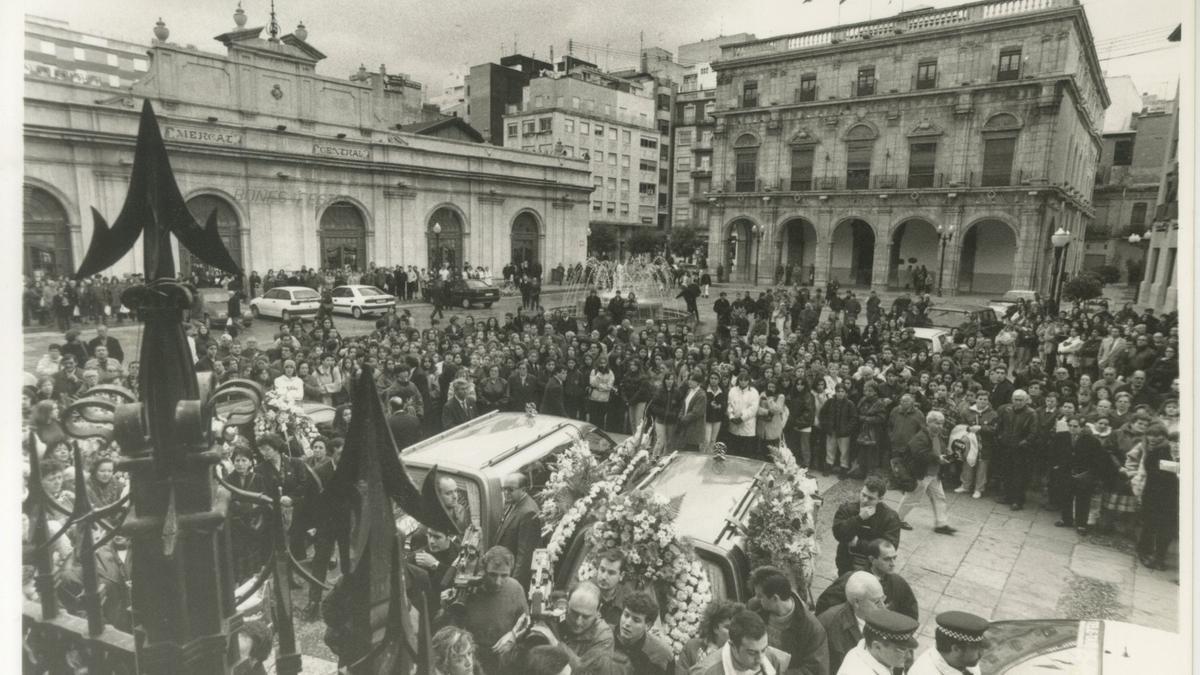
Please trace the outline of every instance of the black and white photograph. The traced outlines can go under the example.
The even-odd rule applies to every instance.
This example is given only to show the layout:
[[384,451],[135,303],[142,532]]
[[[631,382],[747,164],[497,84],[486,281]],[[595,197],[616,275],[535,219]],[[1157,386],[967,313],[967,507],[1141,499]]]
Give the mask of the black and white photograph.
[[3,8],[0,211],[23,226],[3,249],[10,378],[5,401],[9,506],[2,508],[9,547],[2,670],[25,675],[1151,675],[1193,672],[1195,288],[1196,8],[1189,0],[609,0],[605,2],[346,0],[42,0]]

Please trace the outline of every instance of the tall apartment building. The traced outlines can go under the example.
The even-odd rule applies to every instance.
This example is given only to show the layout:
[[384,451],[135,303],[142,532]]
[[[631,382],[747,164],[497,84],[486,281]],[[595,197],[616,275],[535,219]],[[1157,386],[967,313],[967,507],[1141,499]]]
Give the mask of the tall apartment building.
[[26,14],[24,30],[24,65],[26,75],[53,78],[78,84],[100,87],[127,87],[143,77],[149,69],[148,44],[141,44],[72,30],[68,22]]
[[[1142,259],[1143,251],[1141,245],[1129,243],[1128,238],[1131,233],[1141,234],[1146,231],[1154,215],[1154,209],[1164,168],[1164,154],[1173,135],[1171,110],[1140,108],[1141,98],[1129,77],[1108,80],[1110,91],[1123,93],[1113,95],[1114,105],[1106,112],[1101,152],[1093,196],[1095,218],[1087,230],[1084,269],[1091,269],[1109,264],[1115,265],[1125,273],[1127,260]],[[1120,105],[1114,102],[1124,99]]]
[[622,254],[629,237],[641,227],[655,227],[658,221],[660,182],[660,134],[656,122],[656,101],[652,90],[642,84],[604,73],[593,67],[576,62],[560,72],[533,79],[525,89],[521,106],[512,106],[504,118],[504,145],[508,148],[587,159],[592,169],[591,224],[614,226],[618,239],[618,254]]
[[719,262],[738,280],[767,283],[784,277],[788,267],[821,286],[831,277],[845,286],[880,289],[900,286],[908,264],[927,267],[947,293],[993,294],[1013,289],[1049,289],[1055,255],[1050,235],[1063,228],[1072,236],[1064,252],[1066,270],[1072,275],[1082,264],[1084,234],[1095,213],[1091,203],[1096,165],[1101,150],[1100,121],[1109,101],[1084,8],[1073,0],[989,0],[956,6],[916,9],[890,18],[723,46],[717,72],[712,189],[709,193],[709,265]]
[[472,66],[465,79],[464,96],[466,104],[465,112],[461,116],[484,136],[488,143],[500,146],[505,144],[503,124],[503,118],[509,106],[519,106],[522,102],[525,88],[532,79],[554,68],[549,63],[519,54],[504,56],[499,63],[488,63]]
[[674,154],[673,146],[672,113],[674,103],[685,69],[674,61],[670,52],[657,47],[642,49],[641,54],[641,66],[639,70],[616,71],[609,74],[641,85],[644,91],[654,98],[654,123],[658,133],[660,163],[655,221],[658,228],[663,229],[670,225],[673,206],[671,188],[673,177],[672,159]]

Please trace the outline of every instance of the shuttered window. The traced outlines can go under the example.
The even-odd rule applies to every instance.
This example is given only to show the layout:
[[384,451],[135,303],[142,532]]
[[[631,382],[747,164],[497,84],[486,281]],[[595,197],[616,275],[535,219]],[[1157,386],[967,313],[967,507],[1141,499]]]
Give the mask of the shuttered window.
[[757,148],[736,149],[736,192],[752,192],[756,190],[757,184],[756,176],[757,162]]
[[847,145],[847,189],[861,189],[869,187],[869,181],[871,169],[871,159],[874,143],[873,141],[849,141]]
[[934,175],[937,144],[930,142],[921,143],[911,143],[910,148],[908,178],[908,188],[914,188],[934,187]]
[[1012,168],[1015,149],[1016,137],[1010,137],[989,138],[985,140],[982,183],[983,186],[1007,186],[1011,184]]
[[790,188],[793,191],[806,191],[812,189],[812,173],[814,158],[814,146],[809,145],[805,146],[796,146],[792,148]]

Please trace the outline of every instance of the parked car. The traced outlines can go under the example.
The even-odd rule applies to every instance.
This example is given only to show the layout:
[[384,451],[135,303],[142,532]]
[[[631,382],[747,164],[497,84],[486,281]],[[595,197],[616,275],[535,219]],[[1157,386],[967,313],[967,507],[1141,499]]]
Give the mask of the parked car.
[[599,457],[608,454],[624,436],[611,436],[589,423],[557,416],[493,411],[402,450],[401,455],[412,480],[418,485],[422,484],[430,469],[436,464],[441,475],[453,477],[458,485],[460,502],[468,506],[472,521],[481,531],[480,551],[495,545],[495,536],[503,517],[504,507],[500,488],[504,476],[513,473],[524,473],[529,479],[529,495],[537,495],[546,484],[555,457],[581,437]]
[[333,303],[333,311],[337,313],[350,314],[356,319],[361,318],[364,314],[385,313],[396,305],[396,297],[389,294],[374,286],[366,285],[346,285],[335,287],[331,292]]
[[[721,458],[701,453],[680,452],[664,467],[643,479],[635,488],[650,490],[679,504],[675,524],[676,531],[691,544],[705,570],[714,597],[746,602],[753,594],[747,583],[751,572],[749,556],[745,553],[743,538],[731,523],[742,521],[758,496],[753,487],[769,465],[762,461],[733,456]],[[555,588],[569,588],[577,581],[580,568],[592,553],[588,537],[577,534],[563,555],[555,579]]]
[[990,339],[995,337],[1004,325],[991,307],[979,306],[944,306],[928,308],[926,315],[934,327],[945,328],[959,328],[969,335],[976,329],[979,335]]
[[[224,329],[228,323],[228,301],[234,292],[223,288],[200,288],[197,292],[197,297],[191,311],[191,319],[204,321],[211,329]],[[251,325],[252,313],[247,306],[243,304],[242,316],[237,318],[246,326]]]
[[929,353],[933,355],[940,354],[951,351],[953,347],[953,341],[949,330],[939,328],[913,327],[914,337],[919,341],[925,344]]
[[285,322],[295,317],[315,316],[320,308],[321,300],[320,294],[311,288],[300,286],[283,286],[270,289],[265,294],[250,301],[250,309],[254,317],[265,316],[277,317]]
[[988,305],[996,314],[999,319],[1003,320],[1009,308],[1022,300],[1033,301],[1038,292],[1031,290],[1011,290],[1004,293],[1002,297],[989,301]]
[[[444,290],[446,294],[445,303],[452,306],[457,305],[467,309],[476,304],[482,304],[485,308],[489,308],[501,298],[500,289],[484,281],[475,279],[453,279],[443,283],[448,287]],[[427,286],[424,291],[425,300],[429,301],[431,288]]]
[[979,664],[981,672],[987,674],[1068,672],[1083,675],[1098,675],[1102,673],[1164,673],[1173,670],[1167,663],[1181,655],[1186,647],[1179,634],[1119,621],[1103,620],[1037,619],[992,622],[985,635],[991,644]]

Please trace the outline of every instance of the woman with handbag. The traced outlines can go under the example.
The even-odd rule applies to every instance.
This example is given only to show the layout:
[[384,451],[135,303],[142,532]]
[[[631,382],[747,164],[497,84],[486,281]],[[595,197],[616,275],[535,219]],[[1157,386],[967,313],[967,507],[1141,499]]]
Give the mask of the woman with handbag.
[[1154,423],[1148,427],[1141,455],[1140,471],[1133,482],[1133,491],[1141,497],[1141,531],[1137,546],[1140,561],[1146,567],[1159,570],[1167,569],[1165,558],[1171,543],[1178,536],[1179,518],[1179,481],[1180,467],[1179,458],[1173,454],[1166,426],[1160,423]]
[[1112,434],[1115,457],[1119,464],[1118,473],[1113,477],[1110,489],[1101,502],[1100,526],[1102,530],[1115,530],[1121,533],[1132,534],[1134,526],[1134,517],[1139,511],[1138,497],[1133,492],[1133,481],[1140,471],[1142,452],[1142,445],[1149,422],[1149,418],[1143,414],[1136,414]]

